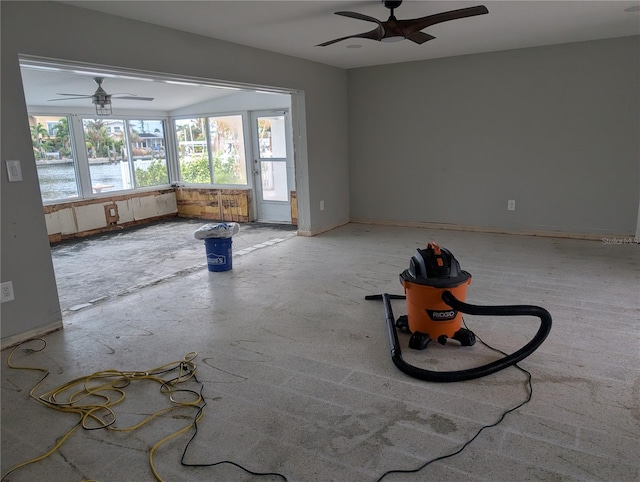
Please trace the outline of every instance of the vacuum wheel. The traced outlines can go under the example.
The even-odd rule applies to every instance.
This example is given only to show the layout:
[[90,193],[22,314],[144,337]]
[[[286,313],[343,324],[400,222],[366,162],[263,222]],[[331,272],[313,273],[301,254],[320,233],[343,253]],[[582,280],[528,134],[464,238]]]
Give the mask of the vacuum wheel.
[[409,340],[409,347],[416,350],[422,350],[426,348],[428,344],[432,339],[428,334],[415,331],[411,336]]
[[402,315],[396,320],[395,324],[396,328],[408,333],[410,333],[410,331],[408,323],[408,316],[406,315]]
[[472,346],[475,344],[476,340],[475,334],[469,330],[464,328],[460,328],[453,336],[452,338],[456,340],[463,346]]

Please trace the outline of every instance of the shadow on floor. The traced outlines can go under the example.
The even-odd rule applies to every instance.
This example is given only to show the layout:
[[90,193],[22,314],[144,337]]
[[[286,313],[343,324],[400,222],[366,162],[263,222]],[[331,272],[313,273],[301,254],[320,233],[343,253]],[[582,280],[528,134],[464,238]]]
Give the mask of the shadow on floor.
[[[112,297],[139,289],[167,278],[206,268],[206,253],[203,241],[195,239],[193,232],[210,221],[178,218],[133,228],[114,233],[103,234],[78,240],[68,241],[52,246],[51,251],[62,312],[75,311]],[[246,254],[255,246],[264,247],[263,243],[281,242],[296,235],[297,226],[259,223],[241,223],[239,233],[232,238],[234,257]]]

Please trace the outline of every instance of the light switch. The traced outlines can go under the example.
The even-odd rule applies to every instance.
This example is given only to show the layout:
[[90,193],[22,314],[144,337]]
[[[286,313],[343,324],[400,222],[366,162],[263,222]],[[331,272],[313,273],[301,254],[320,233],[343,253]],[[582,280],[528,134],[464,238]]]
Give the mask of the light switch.
[[8,160],[6,161],[8,176],[8,180],[11,182],[22,181],[21,165],[19,160]]

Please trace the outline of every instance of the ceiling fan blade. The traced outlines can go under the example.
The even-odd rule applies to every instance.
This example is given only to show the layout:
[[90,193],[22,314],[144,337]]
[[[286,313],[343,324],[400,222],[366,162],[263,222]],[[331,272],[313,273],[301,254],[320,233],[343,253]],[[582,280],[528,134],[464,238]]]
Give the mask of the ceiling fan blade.
[[405,37],[407,39],[417,44],[422,44],[426,42],[427,41],[434,39],[435,37],[420,31],[418,31],[414,33]]
[[83,97],[92,97],[93,94],[89,95],[83,94],[62,93],[56,93],[56,95],[66,96]]
[[407,37],[414,33],[432,25],[448,21],[470,17],[479,15],[488,14],[488,10],[485,6],[481,5],[479,6],[471,7],[449,11],[414,19],[406,20],[399,20],[398,22],[405,33]]
[[151,97],[133,96],[116,96],[116,94],[114,94],[110,96],[112,99],[125,100],[129,100],[148,101],[152,101],[155,99]]
[[315,45],[318,46],[320,46],[325,47],[323,46],[328,46],[346,39],[352,38],[352,36],[347,36],[345,37],[344,37],[336,39],[319,44]]
[[335,43],[344,40],[352,38],[362,38],[376,40],[381,40],[384,35],[384,29],[380,23],[377,28],[373,30],[364,33],[352,35],[335,39],[333,40],[316,45],[317,46],[327,46]]
[[65,101],[81,99],[91,98],[94,96],[78,96],[76,97],[71,97],[52,99],[47,100],[49,101]]
[[362,14],[356,12],[344,11],[338,11],[340,12],[335,12],[336,15],[339,15],[351,18],[367,21],[379,24],[380,26],[381,22],[379,20],[373,17]]

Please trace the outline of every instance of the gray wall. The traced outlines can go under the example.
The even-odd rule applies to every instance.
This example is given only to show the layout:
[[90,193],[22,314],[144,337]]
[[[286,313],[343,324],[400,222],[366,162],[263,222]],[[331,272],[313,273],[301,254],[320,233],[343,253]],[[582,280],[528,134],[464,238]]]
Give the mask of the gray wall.
[[[390,222],[441,223],[518,231],[632,235],[636,231],[639,197],[640,109],[640,36],[551,46],[349,70],[349,136],[351,219]],[[516,211],[507,211],[507,200],[516,200]]]
[[[22,159],[24,182],[8,183],[5,166],[2,165],[1,186],[2,232],[1,281],[13,280],[16,300],[2,304],[2,341],[59,325],[61,317],[30,138],[18,62],[18,53],[53,58],[246,83],[303,91],[301,98],[306,109],[306,132],[307,137],[301,143],[307,147],[306,153],[298,153],[296,178],[299,206],[299,229],[312,234],[347,222],[349,217],[347,130],[347,75],[344,70],[152,25],[52,2],[15,2],[1,1],[1,50],[2,54],[1,113],[1,160]],[[326,209],[321,212],[318,205],[321,199],[326,199]]]

